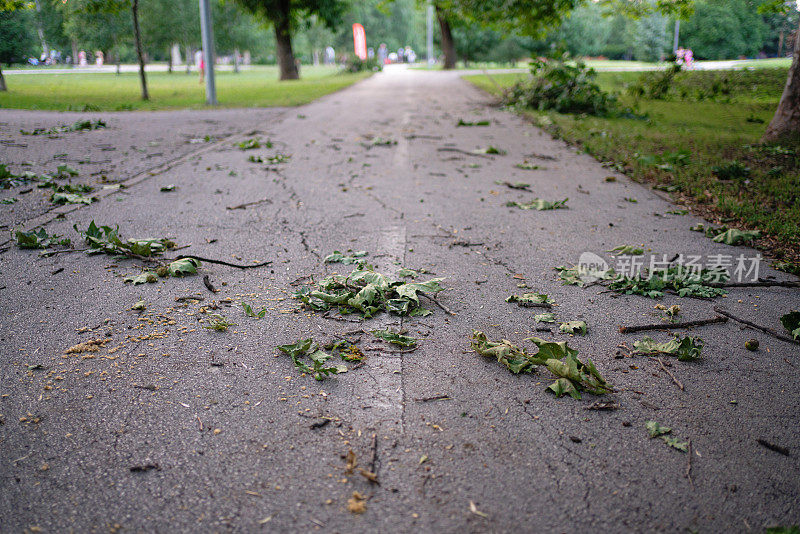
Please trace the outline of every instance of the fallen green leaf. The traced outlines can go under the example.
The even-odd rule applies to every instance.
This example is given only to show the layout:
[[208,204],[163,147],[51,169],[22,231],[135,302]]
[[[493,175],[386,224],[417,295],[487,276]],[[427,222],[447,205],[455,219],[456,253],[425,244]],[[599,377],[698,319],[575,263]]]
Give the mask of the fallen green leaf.
[[268,308],[264,308],[257,313],[254,312],[252,308],[249,304],[242,302],[242,306],[247,316],[259,319],[263,318],[266,314]]
[[566,203],[569,198],[559,201],[552,202],[537,198],[536,198],[526,203],[522,203],[514,201],[510,201],[506,203],[506,207],[517,207],[526,210],[536,210],[540,211],[544,210],[567,209]]
[[536,307],[537,304],[552,304],[553,300],[549,298],[547,294],[531,293],[526,293],[519,296],[515,295],[511,295],[504,300],[510,303],[516,303],[520,306],[525,307]]
[[182,258],[172,262],[167,266],[169,274],[174,277],[179,277],[191,274],[197,274],[197,268],[201,265],[200,261],[194,258]]
[[713,241],[730,245],[737,245],[751,242],[755,239],[760,237],[761,235],[759,231],[744,231],[736,229],[729,229],[720,233],[713,238]]
[[545,323],[555,323],[555,317],[553,313],[543,313],[534,316],[534,321],[538,323],[542,322]]
[[578,320],[579,321],[572,321],[561,323],[559,330],[560,332],[570,334],[586,335],[587,331],[587,326],[586,322]]
[[621,245],[616,247],[609,250],[607,250],[615,255],[644,255],[644,249],[636,247],[632,245]]
[[646,337],[634,343],[634,349],[633,354],[665,354],[677,357],[679,361],[694,361],[700,359],[704,341],[700,338],[693,338],[689,336],[681,337],[677,335],[673,339],[662,343],[657,343],[653,339]]
[[780,322],[784,327],[791,335],[793,339],[800,339],[800,311],[793,311],[784,315],[780,318]]
[[416,338],[395,333],[388,329],[384,329],[382,330],[372,330],[371,332],[375,337],[396,345],[407,347],[413,347],[418,343]]

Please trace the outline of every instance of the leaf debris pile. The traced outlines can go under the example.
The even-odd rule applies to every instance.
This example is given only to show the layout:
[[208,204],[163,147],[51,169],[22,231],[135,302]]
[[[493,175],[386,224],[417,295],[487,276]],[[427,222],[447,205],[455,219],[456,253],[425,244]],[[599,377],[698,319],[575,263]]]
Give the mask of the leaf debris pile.
[[419,294],[430,294],[434,295],[443,290],[440,283],[444,278],[434,278],[424,282],[407,282],[389,280],[386,276],[367,268],[355,270],[346,276],[337,274],[329,276],[314,285],[301,286],[292,296],[314,311],[328,311],[336,307],[341,315],[356,313],[367,319],[381,312],[392,313],[402,316],[426,316],[433,312],[420,306]]
[[495,358],[512,372],[516,374],[523,372],[532,373],[537,366],[543,366],[557,378],[547,389],[559,397],[567,394],[576,399],[581,399],[581,390],[597,395],[612,392],[612,388],[599,373],[591,359],[586,359],[585,363],[577,358],[578,351],[567,346],[566,342],[549,342],[537,337],[527,338],[539,348],[537,354],[529,354],[507,340],[496,342],[490,341],[483,332],[475,330],[472,336],[472,348],[483,356]]

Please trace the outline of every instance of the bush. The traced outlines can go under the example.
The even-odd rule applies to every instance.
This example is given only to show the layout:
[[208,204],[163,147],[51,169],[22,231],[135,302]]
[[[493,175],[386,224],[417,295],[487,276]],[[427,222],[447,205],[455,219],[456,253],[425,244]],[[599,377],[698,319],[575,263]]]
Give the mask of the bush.
[[358,56],[352,56],[347,59],[344,69],[346,72],[355,73],[369,71],[377,72],[382,70],[382,66],[377,58],[369,58],[365,60],[360,59]]
[[593,115],[604,115],[616,108],[616,97],[605,92],[595,83],[596,73],[593,69],[587,68],[583,62],[577,61],[574,65],[568,63],[569,56],[565,54],[555,59],[536,59],[531,64],[531,78],[517,83],[503,93],[504,104],[537,109],[541,111],[552,110],[562,113],[581,113]]

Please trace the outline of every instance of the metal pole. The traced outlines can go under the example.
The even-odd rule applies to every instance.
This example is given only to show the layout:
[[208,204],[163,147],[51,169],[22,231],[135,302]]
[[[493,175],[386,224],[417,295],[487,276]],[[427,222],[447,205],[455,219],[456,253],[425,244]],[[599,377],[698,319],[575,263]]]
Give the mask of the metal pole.
[[428,65],[432,65],[434,63],[433,44],[433,21],[434,9],[431,0],[427,0],[427,39],[426,43],[427,49],[427,61]]
[[213,30],[209,0],[199,0],[202,39],[203,57],[205,65],[206,97],[206,103],[209,105],[217,105],[214,70],[214,59],[215,55],[214,50]]
[[675,23],[674,34],[673,49],[673,53],[676,53],[678,48],[679,38],[680,23],[680,19],[676,19]]

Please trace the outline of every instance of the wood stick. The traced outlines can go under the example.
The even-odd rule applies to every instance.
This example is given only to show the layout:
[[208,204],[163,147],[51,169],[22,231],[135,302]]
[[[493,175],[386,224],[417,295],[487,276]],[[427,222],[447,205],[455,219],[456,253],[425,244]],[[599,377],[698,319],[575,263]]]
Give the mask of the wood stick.
[[230,263],[222,260],[211,259],[198,256],[194,255],[180,255],[174,260],[165,260],[168,261],[173,261],[181,259],[189,258],[196,259],[208,263],[218,264],[241,269],[245,269],[261,267],[269,265],[273,262],[272,261],[268,261],[255,264],[246,264],[246,265]]
[[673,381],[679,388],[680,390],[684,391],[684,386],[666,367],[660,357],[654,357],[649,358],[658,362],[662,370],[667,374],[668,374]]
[[249,206],[255,205],[266,202],[271,204],[273,202],[268,197],[263,199],[249,202],[234,206],[229,206],[225,208],[228,210],[246,209]]
[[759,281],[745,282],[730,282],[722,284],[707,284],[713,287],[720,287],[724,288],[733,287],[800,287],[800,282],[794,281],[780,281],[758,280]]
[[692,459],[693,451],[692,444],[691,440],[688,440],[688,444],[687,451],[688,455],[687,462],[687,466],[685,474],[686,477],[689,481],[691,486],[694,488],[693,480],[691,475],[692,465]]
[[454,316],[457,314],[446,307],[441,303],[433,296],[420,292],[421,295],[429,299],[433,302],[439,307],[443,310],[450,315]]
[[717,316],[713,318],[698,320],[673,323],[663,323],[646,325],[628,326],[619,326],[619,333],[631,333],[650,330],[673,329],[678,329],[718,323],[727,322],[728,317],[724,316]]
[[715,306],[714,311],[726,316],[735,321],[768,334],[780,340],[795,344],[800,344],[800,341],[793,339],[778,332],[770,328],[758,325],[754,323],[736,316],[721,307]]
[[441,147],[436,150],[442,152],[455,152],[476,157],[480,157],[492,159],[490,155],[468,151],[461,149],[453,147]]

